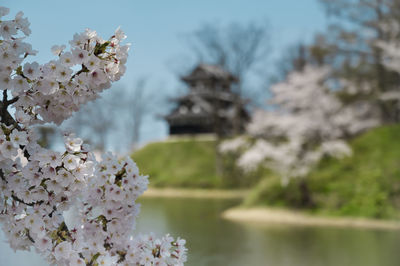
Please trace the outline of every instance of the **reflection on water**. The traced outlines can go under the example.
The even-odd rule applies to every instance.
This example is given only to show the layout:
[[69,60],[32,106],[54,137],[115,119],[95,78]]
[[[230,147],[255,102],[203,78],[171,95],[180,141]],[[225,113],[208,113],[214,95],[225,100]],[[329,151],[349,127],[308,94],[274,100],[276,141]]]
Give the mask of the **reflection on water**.
[[400,231],[387,231],[356,229],[316,228],[310,228],[282,226],[261,226],[241,224],[224,220],[219,218],[219,213],[236,203],[228,200],[180,199],[154,198],[142,200],[142,210],[137,227],[139,231],[145,232],[154,231],[158,234],[164,234],[169,232],[174,236],[181,236],[186,239],[189,250],[189,260],[187,265],[238,265],[303,266],[400,266]]
[[[147,198],[142,200],[142,209],[138,221],[137,230],[144,233],[152,231],[160,235],[171,233],[174,237],[180,236],[186,239],[189,250],[189,260],[187,265],[228,266],[242,265],[249,266],[267,265],[271,266],[400,266],[400,231],[388,231],[353,229],[311,228],[280,226],[260,226],[236,223],[220,219],[219,215],[221,211],[238,203],[231,200],[220,200]],[[0,244],[0,266],[41,266],[46,264],[39,256],[33,253],[23,252],[14,253],[3,240]],[[4,240],[2,234],[0,239]]]

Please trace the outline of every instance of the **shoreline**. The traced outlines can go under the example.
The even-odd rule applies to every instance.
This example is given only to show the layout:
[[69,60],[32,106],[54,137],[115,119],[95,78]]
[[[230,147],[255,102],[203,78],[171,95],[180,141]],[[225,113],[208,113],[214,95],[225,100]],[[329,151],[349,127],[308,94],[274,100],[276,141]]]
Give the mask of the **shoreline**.
[[[261,226],[284,225],[303,227],[326,227],[349,228],[371,229],[392,230],[400,230],[400,221],[370,219],[366,218],[321,216],[309,214],[300,211],[267,207],[252,207],[248,208],[240,207],[234,207],[228,209],[221,213],[221,218],[236,222],[251,224]],[[248,194],[249,190],[236,190],[185,188],[148,188],[141,197],[146,198],[186,198],[209,199],[242,199]]]
[[177,188],[148,188],[141,197],[155,197],[178,198],[190,198],[225,199],[242,199],[248,194],[249,190],[235,190],[211,189]]
[[245,208],[235,207],[227,210],[221,214],[222,218],[237,222],[248,223],[260,225],[285,225],[309,227],[313,227],[317,226],[324,227],[357,228],[370,229],[400,230],[400,222],[388,220],[380,220],[363,218],[349,217],[340,217],[316,216],[292,210],[278,209],[263,207]]

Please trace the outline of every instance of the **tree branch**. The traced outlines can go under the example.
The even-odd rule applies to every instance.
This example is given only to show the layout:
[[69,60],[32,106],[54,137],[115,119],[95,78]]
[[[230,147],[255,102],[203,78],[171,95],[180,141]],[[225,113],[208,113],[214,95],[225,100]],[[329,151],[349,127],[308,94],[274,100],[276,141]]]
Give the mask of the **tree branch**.
[[26,230],[26,235],[29,240],[33,243],[35,243],[34,239],[31,237],[29,230]]
[[6,102],[7,107],[8,106],[18,101],[19,99],[18,95],[17,97],[15,97],[12,99]]
[[15,128],[20,129],[21,129],[17,122],[15,120],[8,111],[8,106],[18,101],[19,97],[16,97],[10,100],[8,100],[7,90],[4,90],[3,93],[3,99],[4,100],[0,101],[0,122],[1,122],[8,126],[13,125],[14,125]]
[[0,170],[0,177],[3,181],[7,183],[7,180],[6,180],[3,172],[1,168]]
[[7,96],[8,98],[7,91],[8,90],[3,90],[3,103],[6,103],[7,101]]
[[39,204],[43,203],[43,201],[28,203],[27,203],[20,199],[12,193],[11,198],[12,196],[12,199],[18,202],[25,204],[25,205],[33,207],[35,204]]
[[81,68],[82,66],[82,68],[73,75],[70,80],[74,79],[74,77],[84,72],[89,72],[88,68],[84,65],[82,64]]

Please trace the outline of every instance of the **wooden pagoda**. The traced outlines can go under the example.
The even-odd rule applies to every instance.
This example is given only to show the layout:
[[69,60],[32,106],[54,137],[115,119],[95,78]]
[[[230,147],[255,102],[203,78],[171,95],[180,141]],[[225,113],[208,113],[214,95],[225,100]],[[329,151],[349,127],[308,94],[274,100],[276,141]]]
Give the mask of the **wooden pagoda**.
[[175,107],[169,115],[163,117],[169,123],[169,135],[214,133],[220,136],[229,136],[243,131],[250,117],[244,107],[246,102],[236,94],[232,92],[231,87],[233,84],[238,82],[238,79],[230,73],[226,71],[219,66],[213,65],[200,64],[188,75],[181,78],[189,87],[189,92],[185,95],[181,97],[170,99],[175,103]]

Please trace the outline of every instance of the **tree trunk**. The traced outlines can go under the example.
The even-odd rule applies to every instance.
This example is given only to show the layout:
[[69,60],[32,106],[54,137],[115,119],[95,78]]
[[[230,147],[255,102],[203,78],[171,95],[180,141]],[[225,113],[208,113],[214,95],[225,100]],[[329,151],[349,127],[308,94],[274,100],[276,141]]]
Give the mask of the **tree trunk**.
[[301,179],[300,183],[299,184],[299,188],[301,196],[300,201],[300,206],[303,207],[311,207],[315,206],[307,183],[305,179]]
[[222,178],[223,176],[224,171],[223,170],[223,161],[221,152],[219,150],[219,146],[221,141],[219,136],[217,134],[216,138],[215,149],[215,164],[217,177]]

